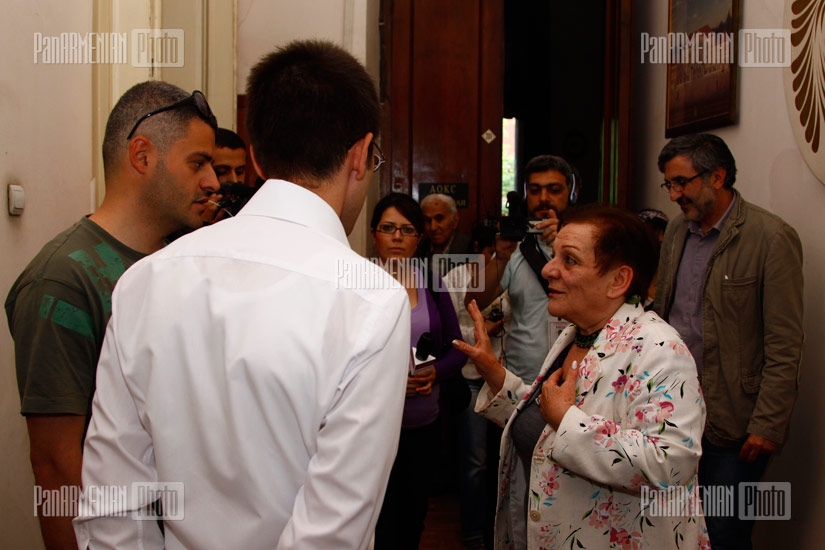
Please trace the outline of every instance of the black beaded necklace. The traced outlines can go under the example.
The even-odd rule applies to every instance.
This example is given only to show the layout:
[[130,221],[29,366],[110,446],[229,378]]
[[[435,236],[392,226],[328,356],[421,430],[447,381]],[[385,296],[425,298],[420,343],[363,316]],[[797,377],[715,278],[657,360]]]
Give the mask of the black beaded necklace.
[[578,348],[583,349],[590,349],[600,333],[601,329],[587,335],[582,335],[578,328],[575,335],[574,343]]

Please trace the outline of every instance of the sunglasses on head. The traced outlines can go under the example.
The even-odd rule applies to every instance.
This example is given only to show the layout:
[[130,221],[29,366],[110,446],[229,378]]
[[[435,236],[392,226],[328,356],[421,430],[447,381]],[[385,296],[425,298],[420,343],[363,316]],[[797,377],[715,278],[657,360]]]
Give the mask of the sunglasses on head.
[[151,111],[141,116],[136,122],[127,136],[127,140],[131,139],[140,124],[147,119],[160,113],[185,107],[194,107],[198,115],[215,130],[217,130],[217,122],[216,118],[212,112],[205,97],[202,92],[196,90],[189,97],[169,105]]

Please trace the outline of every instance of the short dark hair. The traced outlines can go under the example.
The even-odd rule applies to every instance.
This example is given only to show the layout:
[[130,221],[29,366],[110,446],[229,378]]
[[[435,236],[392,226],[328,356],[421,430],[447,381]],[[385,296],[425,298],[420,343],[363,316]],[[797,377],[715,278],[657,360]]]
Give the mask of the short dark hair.
[[[102,149],[105,177],[111,177],[121,157],[127,150],[129,142],[126,137],[138,120],[147,113],[187,98],[190,94],[177,86],[161,81],[148,81],[135,85],[123,94],[110,113],[105,130]],[[201,118],[194,104],[169,110],[144,120],[138,126],[136,134],[148,137],[161,153],[166,153],[170,145],[184,136],[192,119]]]
[[570,189],[573,176],[573,169],[569,163],[561,157],[553,155],[540,155],[530,159],[523,169],[525,185],[532,174],[536,173],[545,172],[549,170],[555,170],[561,173],[565,178],[566,186]]
[[[735,182],[737,172],[734,158],[730,150],[724,141],[716,135],[704,133],[705,134],[693,134],[676,137],[666,144],[660,153],[658,159],[658,169],[664,174],[664,165],[676,156],[684,156],[690,159],[697,172],[711,172],[718,168],[723,168],[726,172],[724,188],[732,188]],[[704,178],[706,182],[709,176],[707,174]]]
[[309,40],[292,42],[264,57],[252,70],[248,79],[246,127],[256,159],[267,177],[294,181],[298,179],[327,180],[340,168],[350,147],[369,132],[377,136],[380,130],[381,112],[375,85],[362,64],[344,49],[328,41]]
[[245,149],[246,145],[242,138],[237,133],[225,128],[218,128],[215,139],[216,143],[216,147],[220,148],[239,149]]
[[633,278],[625,295],[626,299],[638,294],[643,302],[647,297],[647,291],[656,268],[658,256],[642,220],[631,212],[614,207],[595,204],[590,204],[566,210],[562,215],[558,229],[570,224],[586,224],[595,227],[594,246],[596,264],[601,274],[621,265],[627,265],[633,270]]
[[659,232],[664,233],[669,222],[668,216],[659,210],[647,208],[639,211],[637,214],[646,226],[651,229],[654,233]]
[[419,204],[408,195],[395,192],[397,193],[391,193],[381,199],[374,208],[370,223],[371,230],[375,230],[384,212],[391,207],[395,207],[415,228],[420,235],[424,232],[424,218],[422,210]]

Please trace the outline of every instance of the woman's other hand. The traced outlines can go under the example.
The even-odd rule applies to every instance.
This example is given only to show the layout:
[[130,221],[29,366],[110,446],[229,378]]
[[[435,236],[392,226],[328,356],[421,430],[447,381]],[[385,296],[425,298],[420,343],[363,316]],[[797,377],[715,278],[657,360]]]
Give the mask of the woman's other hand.
[[570,407],[575,406],[575,396],[576,380],[578,376],[578,363],[574,360],[570,369],[559,369],[550,376],[543,385],[539,402],[541,414],[544,419],[553,429],[557,430],[567,411]]
[[432,392],[432,387],[436,377],[436,372],[435,368],[429,368],[425,370],[408,377],[406,393],[406,397],[419,396],[429,396]]

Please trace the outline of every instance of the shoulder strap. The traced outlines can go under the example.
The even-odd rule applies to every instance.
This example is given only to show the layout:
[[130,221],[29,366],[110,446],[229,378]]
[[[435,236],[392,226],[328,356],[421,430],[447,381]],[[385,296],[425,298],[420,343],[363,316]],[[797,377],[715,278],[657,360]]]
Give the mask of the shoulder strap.
[[537,239],[535,234],[528,234],[520,244],[519,248],[523,256],[535,274],[545,294],[549,293],[549,285],[547,281],[541,274],[542,269],[548,260],[540,249],[538,243]]

